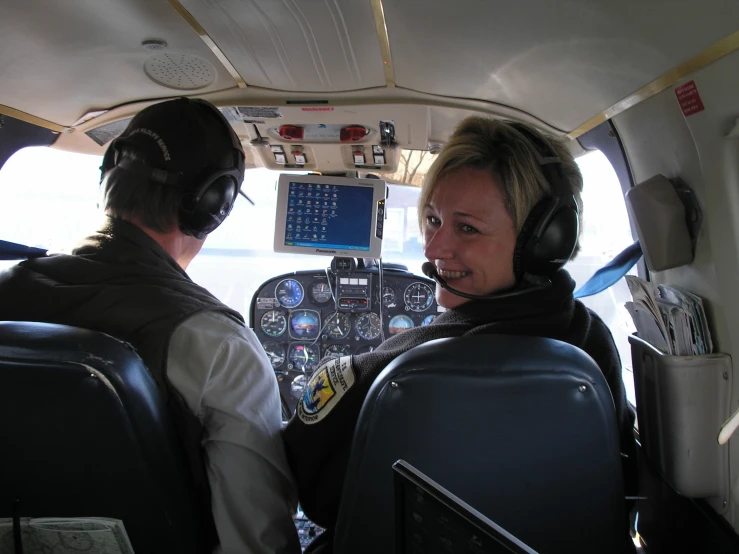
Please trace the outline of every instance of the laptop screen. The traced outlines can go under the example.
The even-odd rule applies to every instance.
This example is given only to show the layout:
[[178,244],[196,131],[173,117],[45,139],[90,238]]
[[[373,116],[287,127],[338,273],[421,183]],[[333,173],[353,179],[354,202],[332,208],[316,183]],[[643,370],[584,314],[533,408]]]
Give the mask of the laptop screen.
[[393,466],[395,487],[396,554],[537,554],[536,552],[403,460],[398,460]]

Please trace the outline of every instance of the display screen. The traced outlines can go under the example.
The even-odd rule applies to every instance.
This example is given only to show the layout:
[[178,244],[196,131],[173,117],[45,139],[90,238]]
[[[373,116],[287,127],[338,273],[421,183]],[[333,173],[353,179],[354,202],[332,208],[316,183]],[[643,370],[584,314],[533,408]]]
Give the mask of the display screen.
[[346,250],[369,251],[372,228],[373,200],[374,191],[371,187],[361,186],[306,183],[291,180],[288,188],[284,246],[328,248]]

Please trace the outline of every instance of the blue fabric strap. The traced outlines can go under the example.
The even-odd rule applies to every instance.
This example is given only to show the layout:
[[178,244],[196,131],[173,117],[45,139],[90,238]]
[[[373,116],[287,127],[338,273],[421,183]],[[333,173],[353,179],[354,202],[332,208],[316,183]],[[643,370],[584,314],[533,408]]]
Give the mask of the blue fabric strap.
[[642,249],[638,240],[621,252],[611,261],[600,269],[596,271],[588,281],[573,294],[574,298],[581,298],[594,295],[605,290],[620,280],[639,260],[642,256]]
[[0,240],[0,260],[16,260],[42,257],[47,255],[47,250],[38,248],[25,246],[20,244]]

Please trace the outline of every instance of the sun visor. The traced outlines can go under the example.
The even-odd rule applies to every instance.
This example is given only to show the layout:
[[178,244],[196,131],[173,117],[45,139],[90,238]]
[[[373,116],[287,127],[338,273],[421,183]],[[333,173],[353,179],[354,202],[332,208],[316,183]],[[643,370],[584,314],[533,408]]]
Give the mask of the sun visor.
[[662,175],[657,175],[630,189],[626,194],[626,203],[629,216],[634,224],[644,255],[646,263],[650,271],[660,271],[691,263],[693,259],[693,251],[691,237],[687,222],[685,206],[672,182]]

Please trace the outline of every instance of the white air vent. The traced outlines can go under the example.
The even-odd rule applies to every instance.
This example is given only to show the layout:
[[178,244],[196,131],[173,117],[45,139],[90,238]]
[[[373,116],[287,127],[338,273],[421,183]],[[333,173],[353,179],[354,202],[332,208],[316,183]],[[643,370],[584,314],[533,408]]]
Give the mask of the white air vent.
[[167,52],[155,55],[149,58],[144,65],[145,72],[152,80],[166,87],[181,90],[192,90],[205,88],[214,82],[216,71],[212,64],[205,59],[192,55]]

